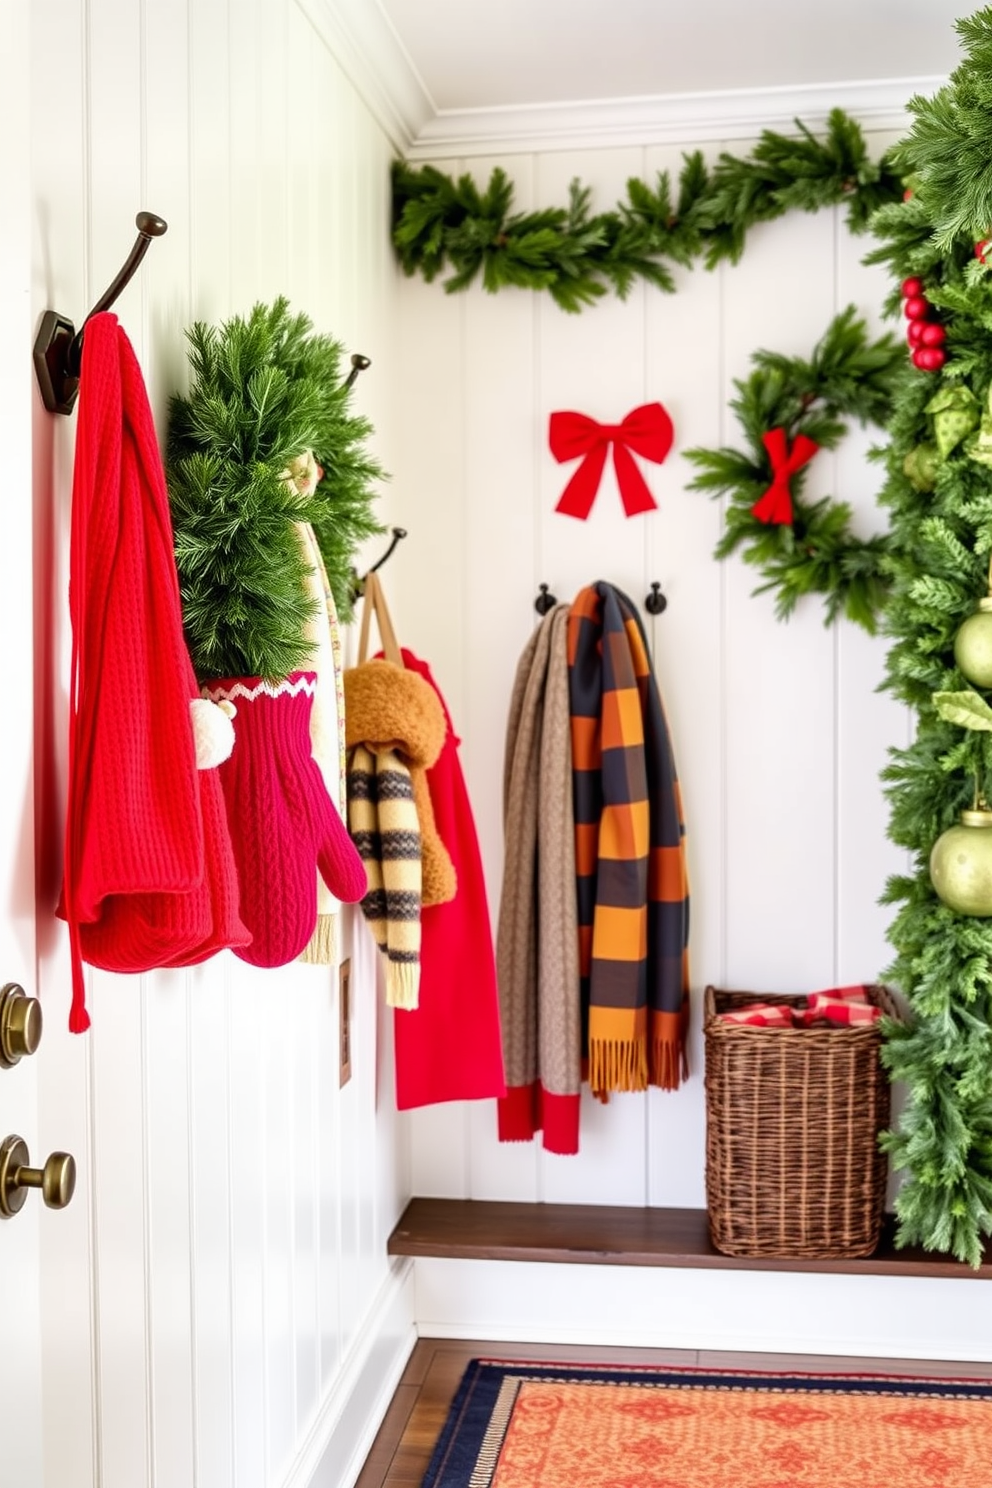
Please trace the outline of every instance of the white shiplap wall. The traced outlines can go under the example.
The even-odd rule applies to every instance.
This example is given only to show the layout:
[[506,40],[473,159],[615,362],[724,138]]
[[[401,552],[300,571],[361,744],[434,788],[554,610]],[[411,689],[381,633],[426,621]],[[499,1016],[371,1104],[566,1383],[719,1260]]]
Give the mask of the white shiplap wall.
[[[756,576],[738,557],[721,564],[711,556],[722,526],[720,504],[687,489],[686,447],[737,443],[738,427],[727,407],[734,377],[745,376],[757,347],[807,355],[835,312],[852,300],[878,331],[885,279],[859,262],[868,244],[849,235],[838,212],[789,216],[752,233],[740,265],[677,273],[677,295],[637,286],[624,304],[610,298],[574,317],[559,311],[548,297],[507,290],[492,298],[478,287],[452,298],[414,279],[401,285],[403,400],[397,412],[397,488],[411,535],[386,580],[405,640],[428,656],[454,710],[481,837],[494,916],[501,877],[501,778],[504,722],[514,668],[535,617],[532,602],[542,581],[562,600],[598,577],[613,581],[641,602],[656,578],[670,601],[664,615],[648,622],[684,791],[690,847],[693,993],[692,1078],[682,1090],[583,1105],[580,1155],[555,1159],[535,1145],[499,1145],[491,1105],[417,1113],[414,1130],[414,1190],[421,1194],[502,1199],[701,1206],[704,1202],[701,1004],[705,983],[780,991],[875,978],[888,959],[879,894],[900,857],[885,838],[886,812],[878,778],[887,747],[906,740],[905,712],[878,692],[885,646],[844,622],[826,630],[818,603],[806,602],[787,625],[775,621],[771,597],[752,597]],[[572,467],[556,466],[546,444],[548,414],[573,407],[608,423],[654,398],[666,404],[677,430],[675,448],[663,467],[644,466],[659,512],[625,520],[610,467],[588,523],[554,514],[554,505]],[[436,162],[447,171],[467,169],[481,182],[498,163],[512,176],[520,209],[563,202],[576,175],[592,187],[594,208],[619,199],[627,177],[678,169],[685,145],[556,151]],[[873,501],[879,474],[864,458],[876,431],[853,431],[839,452],[817,457],[809,489],[849,500],[865,534],[884,525]],[[891,137],[873,136],[879,153]]]
[[[301,1488],[312,1481],[337,1488],[351,1480],[413,1336],[405,1268],[390,1269],[384,1242],[410,1189],[406,1138],[393,1106],[389,1023],[378,1015],[374,960],[363,928],[347,916],[342,941],[353,957],[353,1079],[339,1090],[337,970],[298,966],[263,974],[226,955],[200,968],[137,978],[91,975],[92,1032],[79,1039],[66,1033],[69,975],[65,935],[52,915],[58,885],[65,770],[68,528],[74,420],[47,416],[36,399],[34,442],[37,574],[39,981],[48,1026],[39,1065],[42,1145],[73,1149],[80,1164],[80,1192],[65,1214],[43,1217],[46,1484],[90,1488]],[[160,430],[185,367],[184,327],[194,318],[217,320],[281,293],[351,350],[372,357],[355,398],[379,430],[375,451],[389,468],[396,276],[388,241],[390,139],[341,63],[325,7],[291,1],[59,0],[31,22],[34,315],[50,305],[80,322],[131,248],[137,209],[158,211],[170,224],[115,307],[142,363]]]

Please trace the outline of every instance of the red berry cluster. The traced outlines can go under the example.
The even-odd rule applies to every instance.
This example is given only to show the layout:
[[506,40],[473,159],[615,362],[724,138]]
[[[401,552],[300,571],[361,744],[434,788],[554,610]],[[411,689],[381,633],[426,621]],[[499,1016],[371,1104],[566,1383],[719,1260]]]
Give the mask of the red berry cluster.
[[938,371],[946,362],[946,354],[942,346],[947,336],[944,327],[938,322],[928,319],[931,307],[923,292],[923,281],[916,276],[903,281],[901,288],[904,304],[904,314],[909,323],[907,329],[907,341],[912,350],[912,362],[919,370]]

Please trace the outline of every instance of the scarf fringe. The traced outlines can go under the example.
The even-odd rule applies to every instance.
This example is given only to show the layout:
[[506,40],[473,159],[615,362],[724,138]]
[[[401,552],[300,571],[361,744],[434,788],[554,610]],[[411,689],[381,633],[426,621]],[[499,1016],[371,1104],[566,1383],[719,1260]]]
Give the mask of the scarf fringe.
[[299,957],[300,962],[315,965],[334,965],[337,960],[337,915],[318,914],[315,932]]
[[644,1040],[610,1040],[591,1037],[589,1043],[589,1086],[594,1094],[611,1091],[633,1092],[646,1090],[648,1083],[648,1063]]
[[386,972],[386,1002],[388,1006],[406,1010],[416,1010],[419,1004],[419,965],[408,962],[387,961]]
[[664,1090],[677,1090],[681,1081],[689,1077],[688,1062],[684,1044],[672,1037],[656,1037],[652,1042],[651,1050],[650,1075],[651,1084],[659,1087]]

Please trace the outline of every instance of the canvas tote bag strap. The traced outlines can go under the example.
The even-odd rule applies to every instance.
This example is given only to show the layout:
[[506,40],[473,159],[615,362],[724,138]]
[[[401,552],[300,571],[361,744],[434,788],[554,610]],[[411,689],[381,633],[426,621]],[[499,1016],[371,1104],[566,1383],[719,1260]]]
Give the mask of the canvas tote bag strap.
[[387,660],[400,667],[404,665],[400,649],[381,585],[375,573],[370,571],[364,582],[364,599],[359,644],[358,663],[362,664],[368,659],[372,615],[375,611],[383,651]]

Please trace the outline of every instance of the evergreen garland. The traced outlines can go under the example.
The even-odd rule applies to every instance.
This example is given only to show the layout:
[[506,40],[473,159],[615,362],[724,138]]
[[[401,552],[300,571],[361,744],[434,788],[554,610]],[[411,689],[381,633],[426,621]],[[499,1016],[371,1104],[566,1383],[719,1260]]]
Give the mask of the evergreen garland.
[[939,375],[910,371],[899,389],[886,456],[887,479],[881,498],[890,510],[891,593],[885,624],[891,636],[886,686],[917,713],[913,744],[893,751],[884,776],[891,806],[889,836],[910,854],[910,871],[889,881],[886,901],[899,907],[888,934],[897,955],[888,974],[908,997],[913,1017],[907,1027],[889,1027],[883,1055],[893,1078],[905,1082],[909,1099],[887,1150],[907,1178],[896,1200],[899,1243],[920,1243],[978,1265],[984,1237],[992,1233],[992,920],[958,915],[937,900],[927,866],[935,840],[980,793],[992,798],[992,734],[960,728],[939,713],[933,694],[965,689],[952,652],[956,632],[985,590],[992,533],[992,486],[988,457],[992,420],[987,417],[971,436],[938,445],[936,408],[947,394],[984,411],[992,381],[992,277],[973,251],[974,239],[987,236],[992,185],[988,151],[965,148],[992,94],[992,10],[958,26],[971,54],[933,101],[914,100],[914,130],[898,155],[913,171],[912,199],[879,213],[875,228],[883,242],[873,257],[888,262],[897,276],[923,277],[925,294],[945,325],[948,360]]
[[[328,336],[314,334],[308,316],[292,313],[282,296],[270,308],[258,303],[247,318],[235,317],[215,328],[198,321],[187,332],[192,377],[188,395],[172,398],[167,454],[167,473],[185,629],[195,671],[201,680],[245,675],[279,679],[300,666],[309,652],[302,629],[312,612],[305,598],[306,565],[292,524],[303,521],[313,524],[340,617],[350,619],[352,604],[352,556],[359,541],[383,529],[371,512],[372,482],[383,476],[379,465],[363,449],[372,425],[347,411],[350,395],[341,372],[342,346]],[[309,449],[325,472],[312,495],[302,494],[283,476],[291,462]]]
[[933,239],[939,249],[950,250],[961,233],[983,240],[992,232],[992,172],[988,169],[989,141],[992,130],[992,12],[987,8],[955,24],[967,54],[946,85],[931,99],[916,96],[908,106],[916,121],[907,137],[898,148],[897,157],[901,171],[912,178],[913,187],[928,211]]
[[700,470],[689,486],[715,496],[728,495],[724,532],[715,551],[721,559],[741,547],[745,561],[759,568],[764,578],[756,593],[775,591],[777,617],[788,618],[804,594],[823,594],[827,623],[843,613],[872,633],[888,589],[885,561],[887,542],[883,536],[861,539],[852,534],[850,506],[827,497],[807,503],[801,495],[808,466],[790,478],[794,519],[791,524],[765,524],[751,510],[770,485],[773,472],[761,437],[773,428],[784,428],[790,445],[802,433],[826,450],[837,446],[846,432],[848,417],[883,425],[891,413],[894,390],[906,364],[905,350],[889,334],[873,342],[852,305],[835,318],[807,361],[760,350],[752,355],[754,369],[746,380],[736,380],[731,407],[740,421],[747,449],[689,449],[685,456]]
[[902,196],[903,184],[888,155],[873,163],[859,125],[838,108],[829,115],[825,137],[819,140],[798,120],[794,138],[766,129],[749,157],[721,154],[711,171],[699,151],[686,156],[674,190],[667,171],[659,173],[653,187],[634,177],[627,181],[627,195],[612,211],[590,214],[591,189],[573,181],[568,206],[513,214],[513,185],[498,167],[482,191],[467,173],[454,180],[431,165],[418,169],[400,161],[393,164],[394,244],[406,275],[421,273],[428,282],[450,269],[447,292],[463,290],[479,276],[487,292],[513,286],[548,291],[562,309],[576,313],[611,290],[624,299],[638,278],[670,293],[675,287],[669,263],[690,266],[701,257],[709,269],[724,260],[739,261],[749,228],[798,208],[809,212],[846,202],[848,226],[862,232],[875,209]]

